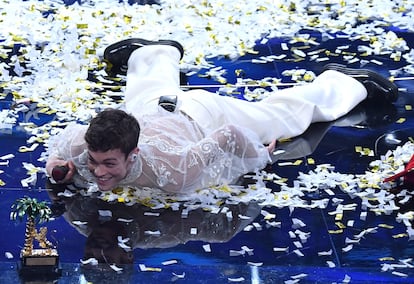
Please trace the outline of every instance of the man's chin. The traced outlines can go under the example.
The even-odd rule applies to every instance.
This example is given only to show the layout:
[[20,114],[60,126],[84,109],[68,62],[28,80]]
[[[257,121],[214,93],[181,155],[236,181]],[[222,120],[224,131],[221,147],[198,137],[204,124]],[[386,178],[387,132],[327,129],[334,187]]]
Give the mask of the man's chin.
[[111,191],[114,187],[106,188],[108,187],[99,187],[98,185],[99,190],[103,192]]
[[98,180],[97,185],[100,191],[111,191],[114,187],[115,189],[115,185],[113,183],[103,182],[99,182]]

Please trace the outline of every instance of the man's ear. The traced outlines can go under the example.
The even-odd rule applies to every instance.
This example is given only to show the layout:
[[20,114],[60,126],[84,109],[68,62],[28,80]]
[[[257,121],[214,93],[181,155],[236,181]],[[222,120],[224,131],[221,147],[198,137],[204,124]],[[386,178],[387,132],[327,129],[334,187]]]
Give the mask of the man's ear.
[[140,148],[136,147],[130,152],[129,157],[130,155],[130,161],[133,162],[137,159],[138,155],[139,149]]

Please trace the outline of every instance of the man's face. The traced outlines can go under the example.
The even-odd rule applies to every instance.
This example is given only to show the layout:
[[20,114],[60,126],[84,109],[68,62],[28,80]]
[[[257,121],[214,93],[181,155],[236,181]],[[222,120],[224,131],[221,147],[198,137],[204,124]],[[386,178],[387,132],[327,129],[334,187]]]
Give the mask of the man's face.
[[128,174],[130,167],[130,160],[126,158],[125,154],[119,149],[115,149],[104,152],[100,152],[88,151],[88,167],[91,172],[96,178],[96,182],[98,186],[101,191],[108,191],[116,187],[123,178]]

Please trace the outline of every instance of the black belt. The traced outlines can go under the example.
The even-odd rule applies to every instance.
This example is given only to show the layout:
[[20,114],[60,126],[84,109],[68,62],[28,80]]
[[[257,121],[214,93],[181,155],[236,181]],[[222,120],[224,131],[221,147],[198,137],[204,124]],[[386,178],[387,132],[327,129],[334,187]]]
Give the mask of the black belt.
[[158,105],[170,112],[174,112],[176,108],[177,102],[177,96],[173,96],[161,96],[159,99]]

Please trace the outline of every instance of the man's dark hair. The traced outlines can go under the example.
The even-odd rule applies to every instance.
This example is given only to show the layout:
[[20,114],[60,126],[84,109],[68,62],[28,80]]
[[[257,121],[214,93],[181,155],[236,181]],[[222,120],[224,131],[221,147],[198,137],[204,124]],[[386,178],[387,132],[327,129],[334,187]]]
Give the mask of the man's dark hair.
[[88,149],[97,152],[104,152],[111,150],[119,149],[127,156],[137,145],[140,132],[140,127],[138,121],[132,116],[121,110],[113,109],[107,109],[97,114],[99,115],[92,119],[85,135],[85,140],[88,145]]

